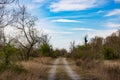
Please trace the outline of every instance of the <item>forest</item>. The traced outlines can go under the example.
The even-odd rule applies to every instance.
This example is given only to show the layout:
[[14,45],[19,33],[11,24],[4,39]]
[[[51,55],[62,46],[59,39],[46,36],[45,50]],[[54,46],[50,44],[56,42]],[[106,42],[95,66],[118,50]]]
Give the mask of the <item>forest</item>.
[[[64,49],[55,49],[50,42],[52,36],[50,36],[42,31],[39,31],[35,26],[38,19],[39,18],[35,16],[28,12],[27,13],[27,9],[25,5],[19,5],[19,0],[0,0],[0,80],[116,80],[120,80],[120,29],[116,30],[117,31],[113,33],[105,38],[97,36],[93,37],[94,38],[88,39],[90,34],[86,34],[84,38],[83,39],[83,43],[84,44],[80,45],[81,44],[75,45],[75,41],[70,41],[69,51],[63,48]],[[53,77],[48,77],[50,73],[48,72],[51,68],[51,66],[56,66],[53,64],[56,59],[60,59],[58,65],[57,63],[58,70],[56,73],[56,79],[53,78],[55,75],[51,76]],[[76,79],[73,77],[68,76],[69,72],[68,73],[68,74],[64,72],[63,67],[67,69],[65,65],[71,66],[73,70],[79,77],[80,78]],[[16,9],[8,8],[7,6],[11,5],[9,4],[15,4],[19,7]],[[12,30],[9,34],[6,34],[6,28],[12,28],[15,30],[15,34]],[[67,64],[64,64],[64,59],[67,60],[68,64],[65,62]],[[72,75],[72,70],[71,73]]]

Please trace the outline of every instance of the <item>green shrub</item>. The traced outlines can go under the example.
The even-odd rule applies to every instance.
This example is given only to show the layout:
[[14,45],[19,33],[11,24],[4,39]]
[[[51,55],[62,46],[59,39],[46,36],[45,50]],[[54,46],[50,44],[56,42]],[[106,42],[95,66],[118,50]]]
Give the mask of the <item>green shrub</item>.
[[117,59],[119,56],[116,54],[115,53],[114,49],[110,48],[111,47],[104,46],[103,51],[104,58],[109,60],[112,59]]
[[53,53],[52,46],[48,44],[42,44],[40,47],[40,51],[42,55],[43,56],[52,57],[53,55]]

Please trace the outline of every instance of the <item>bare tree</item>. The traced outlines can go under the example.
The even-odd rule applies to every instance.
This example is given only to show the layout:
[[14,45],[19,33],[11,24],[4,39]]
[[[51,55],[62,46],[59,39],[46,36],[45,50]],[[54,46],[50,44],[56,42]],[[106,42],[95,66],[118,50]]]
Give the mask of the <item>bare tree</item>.
[[91,44],[92,55],[96,58],[100,58],[101,56],[101,54],[103,46],[103,38],[101,37],[97,37],[96,35],[96,37],[91,39],[90,46]]
[[14,2],[16,0],[0,0],[0,4],[9,4]]
[[96,52],[94,53],[100,52],[100,51],[102,48],[103,42],[103,38],[101,37],[97,37],[96,35],[96,37],[91,39],[91,43],[92,49]]
[[70,52],[73,53],[75,48],[75,41],[71,42],[70,43]]
[[17,39],[16,39],[19,44],[20,44],[21,48],[23,48],[25,51],[26,49],[25,54],[25,60],[29,60],[30,54],[32,50],[32,49],[35,45],[36,43],[41,42],[42,38],[41,40],[42,37],[37,35],[39,34],[38,33],[35,27],[34,28],[35,24],[36,20],[38,19],[28,14],[26,10],[25,6],[20,7],[20,9],[18,12],[14,13],[18,16],[15,20],[16,23],[13,25],[19,30],[20,30],[22,38],[24,39],[22,41],[20,37]]

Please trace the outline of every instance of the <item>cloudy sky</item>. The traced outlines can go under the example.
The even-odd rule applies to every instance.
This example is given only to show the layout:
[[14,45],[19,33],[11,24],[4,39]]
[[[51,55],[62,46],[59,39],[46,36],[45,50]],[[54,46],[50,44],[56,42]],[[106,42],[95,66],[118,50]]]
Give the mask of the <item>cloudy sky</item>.
[[77,45],[78,44],[82,44],[84,36],[87,34],[89,39],[95,36],[100,36],[105,37],[109,35],[113,32],[115,32],[119,27],[120,29],[120,0],[20,0],[20,3],[25,5],[28,9],[28,12],[38,17],[39,19],[36,26],[39,30],[43,30],[43,31],[51,36],[51,44],[56,48],[65,48],[69,49],[69,46],[71,41],[75,41]]

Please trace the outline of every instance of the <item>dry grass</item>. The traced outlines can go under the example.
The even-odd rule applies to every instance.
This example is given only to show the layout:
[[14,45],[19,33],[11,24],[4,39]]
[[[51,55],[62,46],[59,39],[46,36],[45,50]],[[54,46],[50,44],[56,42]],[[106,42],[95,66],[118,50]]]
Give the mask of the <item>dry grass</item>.
[[106,80],[120,80],[120,61],[105,61],[103,66],[103,70],[107,77],[106,76]]
[[[45,63],[50,63],[52,59],[50,58],[38,58],[30,61],[23,62],[20,62],[21,66],[22,64],[23,66],[27,71],[26,71],[22,73],[18,74],[10,70],[8,70],[0,74],[0,80],[47,80],[48,72],[50,67]],[[41,60],[42,59],[42,63]]]
[[[100,61],[102,62],[96,61],[82,61],[84,62],[78,61],[80,62],[79,66],[74,66],[73,69],[81,76],[81,80],[120,80],[120,61]],[[74,63],[75,65],[75,62]]]

